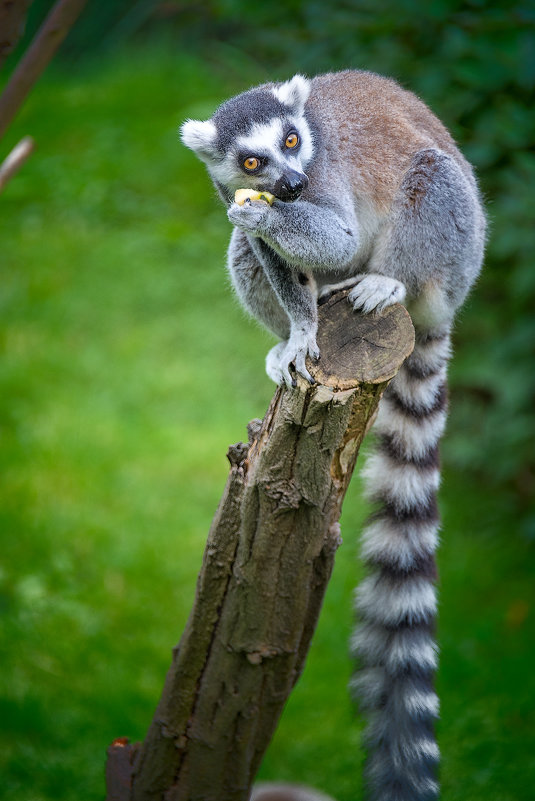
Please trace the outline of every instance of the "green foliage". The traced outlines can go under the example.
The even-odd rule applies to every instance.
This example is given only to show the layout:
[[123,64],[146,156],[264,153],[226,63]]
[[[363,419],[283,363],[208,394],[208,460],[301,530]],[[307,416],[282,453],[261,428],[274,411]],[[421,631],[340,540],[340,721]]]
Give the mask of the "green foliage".
[[[378,6],[369,2],[245,4],[241,2],[158,4],[160,17],[151,13],[153,3],[89,3],[63,55],[36,88],[3,144],[4,153],[26,132],[35,135],[39,148],[0,197],[1,272],[0,461],[1,488],[0,629],[0,796],[8,801],[88,801],[103,797],[104,748],[117,735],[142,739],[158,698],[170,654],[189,611],[204,540],[226,477],[225,448],[245,435],[244,422],[262,414],[272,393],[261,364],[271,339],[246,319],[232,299],[223,268],[229,226],[200,164],[177,142],[176,127],[187,116],[207,116],[222,99],[252,83],[296,72],[355,66],[392,74],[421,95],[442,116],[478,169],[491,219],[488,258],[483,276],[458,324],[442,507],[445,533],[441,556],[441,742],[445,801],[529,801],[535,780],[533,752],[533,563],[529,507],[533,481],[533,302],[535,279],[530,263],[530,199],[535,170],[530,93],[534,77],[533,14],[527,4],[385,1]],[[356,488],[349,492],[342,523],[344,539],[307,668],[292,697],[262,769],[263,777],[310,782],[345,801],[359,798],[360,724],[353,719],[346,693],[351,594],[355,581],[356,532],[365,513]],[[32,27],[47,4],[35,0]]]
[[[1,797],[8,799],[96,799],[102,797],[104,748],[120,732],[142,738],[164,677],[171,648],[188,613],[206,534],[225,480],[227,444],[244,436],[244,423],[264,410],[272,391],[261,364],[270,339],[247,322],[230,296],[223,265],[229,225],[214,203],[205,175],[179,146],[176,130],[184,102],[210,105],[222,88],[215,78],[190,81],[193,63],[142,58],[133,69],[130,54],[95,71],[49,77],[35,92],[10,135],[7,147],[28,129],[37,137],[38,150],[1,196],[1,307],[3,356],[0,366],[1,473],[0,642]],[[170,98],[169,85],[189,85]],[[199,314],[209,308],[210,326]]]
[[[533,184],[535,179],[535,117],[532,106],[535,71],[535,14],[530,0],[514,2],[482,0],[432,0],[424,5],[416,0],[341,0],[330,3],[319,0],[275,2],[251,5],[243,0],[212,0],[201,4],[195,3],[122,0],[115,4],[89,3],[62,51],[67,59],[107,49],[132,39],[202,54],[206,63],[227,74],[227,85],[241,89],[259,80],[282,78],[298,70],[313,74],[320,71],[350,67],[369,69],[391,75],[422,96],[448,125],[478,172],[490,219],[488,253],[484,273],[458,327],[457,356],[452,372],[453,400],[449,442],[445,451],[446,460],[477,472],[488,484],[506,486],[518,496],[526,516],[535,485],[535,463],[530,435],[534,433],[535,374],[532,368],[535,325],[535,274],[531,262]],[[50,0],[37,0],[31,11],[28,36],[51,6]],[[217,94],[202,109],[192,102],[191,113],[209,112],[225,93]],[[187,106],[189,75],[181,86],[181,96]],[[523,525],[535,535],[535,518]]]

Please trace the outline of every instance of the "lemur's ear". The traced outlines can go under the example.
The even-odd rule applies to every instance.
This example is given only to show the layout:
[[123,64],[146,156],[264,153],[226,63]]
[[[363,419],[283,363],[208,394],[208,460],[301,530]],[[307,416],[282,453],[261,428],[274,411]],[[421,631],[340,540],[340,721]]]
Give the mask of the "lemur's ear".
[[304,76],[297,74],[291,79],[274,88],[273,92],[279,101],[285,105],[289,106],[293,111],[298,113],[302,112],[305,104],[309,96],[311,88],[311,82]]
[[182,125],[180,131],[181,138],[183,143],[197,154],[201,158],[208,158],[214,154],[216,150],[215,145],[217,134],[216,128],[214,124],[211,120],[203,121],[188,119]]

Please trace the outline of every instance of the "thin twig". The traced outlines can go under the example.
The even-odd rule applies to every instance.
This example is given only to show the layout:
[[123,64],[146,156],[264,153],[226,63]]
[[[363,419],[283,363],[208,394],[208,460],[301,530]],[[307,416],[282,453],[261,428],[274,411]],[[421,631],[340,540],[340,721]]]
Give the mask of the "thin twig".
[[15,146],[0,166],[0,191],[1,193],[5,186],[13,176],[20,168],[33,151],[36,144],[31,136],[26,136]]

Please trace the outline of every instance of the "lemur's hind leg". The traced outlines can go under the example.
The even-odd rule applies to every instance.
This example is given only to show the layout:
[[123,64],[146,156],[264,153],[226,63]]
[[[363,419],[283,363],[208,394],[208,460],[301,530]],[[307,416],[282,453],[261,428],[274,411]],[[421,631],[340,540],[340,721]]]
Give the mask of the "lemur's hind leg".
[[406,302],[417,326],[421,320],[424,327],[449,324],[455,311],[462,302],[480,267],[483,254],[485,225],[474,180],[452,157],[433,147],[417,152],[405,175],[377,241],[365,273],[359,273],[339,283],[322,287],[319,298],[323,300],[339,289],[351,288],[348,297],[355,310],[366,312],[379,311],[397,302]]
[[463,301],[481,266],[484,243],[484,221],[479,202],[478,191],[473,178],[454,158],[435,148],[429,148],[416,153],[393,201],[389,216],[378,239],[368,265],[369,275],[358,284],[350,294],[350,299],[356,306],[366,289],[366,283],[376,278],[384,282],[385,297],[392,291],[391,281],[396,280],[405,287],[407,305],[417,328],[422,325],[425,329],[449,325],[456,310]]

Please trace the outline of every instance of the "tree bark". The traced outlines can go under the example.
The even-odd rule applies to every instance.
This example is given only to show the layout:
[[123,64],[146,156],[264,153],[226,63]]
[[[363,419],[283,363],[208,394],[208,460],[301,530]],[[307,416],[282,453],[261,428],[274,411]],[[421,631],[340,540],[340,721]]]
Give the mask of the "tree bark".
[[232,447],[228,454],[231,467],[225,491],[212,524],[197,585],[194,605],[179,645],[175,649],[163,692],[143,745],[132,746],[123,738],[108,748],[108,801],[247,801],[252,783],[290,692],[301,674],[332,569],[335,552],[341,542],[338,522],[343,500],[363,437],[370,426],[383,391],[413,347],[414,333],[408,313],[398,305],[376,316],[355,314],[346,300],[347,293],[337,293],[319,308],[318,343],[322,354],[318,364],[307,364],[318,383],[312,387],[299,377],[297,389],[278,388],[263,421],[249,426],[250,442]]

